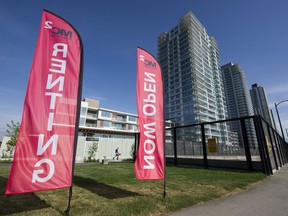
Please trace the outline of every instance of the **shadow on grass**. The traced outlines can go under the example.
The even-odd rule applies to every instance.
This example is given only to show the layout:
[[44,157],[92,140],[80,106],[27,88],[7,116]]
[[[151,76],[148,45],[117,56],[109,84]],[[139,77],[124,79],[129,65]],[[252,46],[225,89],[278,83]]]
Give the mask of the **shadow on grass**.
[[0,215],[6,215],[28,211],[41,209],[51,207],[51,206],[46,203],[46,202],[42,200],[37,196],[33,193],[22,194],[16,195],[4,195],[7,180],[7,178],[0,177]]
[[136,196],[142,196],[142,195],[137,193],[125,190],[98,182],[94,180],[89,178],[85,178],[80,176],[74,176],[74,184],[78,186],[86,189],[90,191],[108,199],[114,199],[127,197]]

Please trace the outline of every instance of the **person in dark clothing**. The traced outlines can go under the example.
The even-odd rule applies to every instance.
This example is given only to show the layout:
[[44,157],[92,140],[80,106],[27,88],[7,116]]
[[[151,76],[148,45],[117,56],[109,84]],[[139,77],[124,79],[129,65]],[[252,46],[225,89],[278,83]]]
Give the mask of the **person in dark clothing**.
[[115,150],[115,156],[113,157],[113,161],[116,156],[117,159],[117,161],[120,155],[119,148],[118,146]]

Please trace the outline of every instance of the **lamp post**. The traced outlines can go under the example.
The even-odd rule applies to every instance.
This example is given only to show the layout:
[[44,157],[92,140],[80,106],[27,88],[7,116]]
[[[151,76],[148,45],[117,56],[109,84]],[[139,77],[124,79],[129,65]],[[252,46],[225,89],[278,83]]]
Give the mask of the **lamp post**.
[[286,100],[281,101],[277,103],[274,103],[277,115],[280,127],[283,139],[285,140],[285,138],[282,126],[281,121],[279,115],[278,109],[277,106],[284,102],[288,102],[287,98]]

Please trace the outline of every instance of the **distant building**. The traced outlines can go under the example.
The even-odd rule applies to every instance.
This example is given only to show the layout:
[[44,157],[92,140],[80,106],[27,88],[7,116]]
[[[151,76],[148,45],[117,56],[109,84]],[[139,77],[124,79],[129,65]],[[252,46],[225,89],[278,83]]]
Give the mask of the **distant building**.
[[237,132],[234,132],[230,131],[229,134],[229,141],[231,142],[232,146],[239,146],[239,138],[240,140],[239,135]]
[[[191,11],[182,16],[177,26],[167,32],[162,33],[158,38],[158,59],[163,72],[165,98],[165,119],[168,119],[177,126],[183,126],[205,122],[209,122],[226,119],[227,113],[225,102],[223,81],[220,67],[218,46],[216,40],[208,35],[204,27]],[[223,124],[207,125],[205,131],[207,137],[215,137],[222,144],[228,142],[227,126],[224,122]],[[189,140],[195,142],[200,142],[202,138],[199,126],[194,128],[178,133],[178,140],[185,140],[185,136]]]
[[[7,147],[7,143],[10,139],[10,137],[4,136],[1,142],[0,149],[0,158],[3,159],[10,159],[11,157],[10,152],[9,152]],[[15,152],[11,152],[13,156],[14,153]]]
[[138,132],[137,125],[137,115],[120,111],[103,108],[100,107],[100,102],[96,100],[85,98],[81,103],[81,108],[79,128],[78,144],[77,148],[76,157],[76,162],[81,162],[88,158],[88,152],[91,147],[93,143],[97,145],[97,150],[95,158],[101,160],[105,158],[108,159],[112,159],[115,155],[115,150],[118,146],[121,154],[120,159],[124,159],[131,158],[131,153],[130,155],[131,148],[135,143],[135,133]]
[[[241,68],[239,64],[228,63],[228,64],[222,66],[221,68],[223,75],[225,91],[228,113],[228,117],[229,119],[249,116],[253,116],[254,114],[252,103],[247,83],[246,76],[244,72]],[[251,146],[255,147],[257,142],[256,139],[254,126],[252,121],[247,121],[246,123],[249,142]],[[237,132],[238,134],[242,134],[241,130],[241,126],[239,121],[233,121],[229,123],[231,132]],[[243,141],[244,140],[239,140],[240,146]],[[241,135],[237,137],[242,137]]]
[[265,91],[263,87],[257,85],[257,83],[256,83],[252,85],[252,89],[250,89],[250,93],[254,110],[254,112],[256,115],[260,115],[271,125],[273,125],[273,122],[271,117],[270,110],[268,106],[268,100]]

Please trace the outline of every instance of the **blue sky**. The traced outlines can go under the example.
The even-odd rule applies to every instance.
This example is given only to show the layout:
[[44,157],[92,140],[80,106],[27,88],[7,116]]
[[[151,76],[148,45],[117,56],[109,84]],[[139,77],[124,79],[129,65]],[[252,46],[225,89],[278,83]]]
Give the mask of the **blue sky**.
[[[136,113],[135,81],[136,77],[136,47],[140,46],[157,56],[157,39],[158,35],[176,26],[179,20],[187,11],[191,10],[205,27],[209,35],[214,36],[217,40],[220,52],[220,60],[222,65],[230,62],[239,63],[246,74],[250,89],[253,83],[257,83],[265,88],[271,107],[275,110],[273,104],[288,98],[288,53],[288,0],[161,0],[148,0],[144,1],[132,0],[107,0],[103,1],[85,0],[80,1],[56,0],[43,1],[29,0],[1,0],[0,5],[0,30],[1,34],[0,47],[0,139],[5,131],[5,126],[10,120],[21,121],[21,116],[28,79],[40,26],[42,9],[50,10],[67,20],[77,29],[82,38],[84,46],[84,65],[83,98],[88,97],[100,100],[101,106],[107,108]],[[288,128],[288,103],[284,103],[278,106],[283,128]]]

